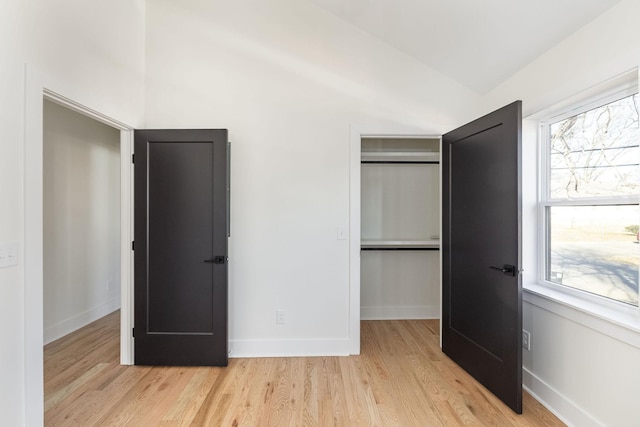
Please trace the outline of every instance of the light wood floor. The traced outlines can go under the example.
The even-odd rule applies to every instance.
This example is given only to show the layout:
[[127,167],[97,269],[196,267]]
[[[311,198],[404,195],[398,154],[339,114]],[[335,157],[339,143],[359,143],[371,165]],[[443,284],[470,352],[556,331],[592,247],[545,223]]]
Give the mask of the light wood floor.
[[561,426],[561,422],[525,392],[524,399],[524,415],[516,415],[443,354],[438,347],[438,321],[362,321],[362,355],[343,357],[231,359],[228,368],[147,367],[119,365],[119,311],[45,347],[45,425],[50,426],[286,426],[395,426],[408,427],[473,425],[484,426]]

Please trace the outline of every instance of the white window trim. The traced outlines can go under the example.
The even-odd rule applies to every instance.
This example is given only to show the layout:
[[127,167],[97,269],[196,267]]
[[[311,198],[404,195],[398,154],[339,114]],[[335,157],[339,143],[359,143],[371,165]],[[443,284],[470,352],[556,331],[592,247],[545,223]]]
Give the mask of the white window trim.
[[566,102],[531,117],[539,120],[537,136],[537,201],[536,205],[537,241],[529,243],[537,245],[535,278],[524,283],[524,301],[617,339],[640,349],[640,308],[593,294],[550,282],[545,279],[546,237],[546,219],[545,210],[547,206],[562,205],[603,205],[623,201],[629,204],[639,203],[640,196],[624,196],[612,198],[598,198],[567,201],[554,201],[545,197],[548,186],[547,163],[547,148],[545,123],[553,123],[589,109],[638,92],[638,70],[635,69],[602,85],[601,90],[592,88],[570,102]]

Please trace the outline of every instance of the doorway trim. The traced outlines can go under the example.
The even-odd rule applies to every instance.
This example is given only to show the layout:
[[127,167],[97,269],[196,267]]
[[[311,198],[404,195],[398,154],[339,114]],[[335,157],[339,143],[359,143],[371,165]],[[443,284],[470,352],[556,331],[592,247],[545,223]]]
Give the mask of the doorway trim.
[[428,138],[441,140],[442,134],[440,133],[412,127],[374,126],[363,126],[351,125],[350,130],[349,169],[349,344],[350,354],[355,355],[360,354],[360,322],[361,318],[360,305],[361,280],[360,275],[361,218],[361,139],[366,137],[389,138]]
[[120,363],[126,365],[133,364],[133,341],[131,330],[133,323],[133,256],[130,243],[133,239],[132,185],[133,180],[131,156],[133,152],[133,127],[76,102],[45,87],[43,75],[25,65],[24,72],[24,204],[24,254],[25,312],[24,325],[25,339],[24,343],[25,361],[25,425],[38,426],[44,422],[43,351],[43,199],[43,103],[46,99],[119,130],[120,134],[120,200],[121,318]]

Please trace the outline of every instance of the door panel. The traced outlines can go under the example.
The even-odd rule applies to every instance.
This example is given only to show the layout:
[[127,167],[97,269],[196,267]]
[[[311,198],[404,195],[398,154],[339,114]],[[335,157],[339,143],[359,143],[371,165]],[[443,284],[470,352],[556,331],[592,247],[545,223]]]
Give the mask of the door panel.
[[[520,182],[519,171],[521,135],[521,103],[518,101],[443,136],[443,351],[488,388],[515,411],[521,414],[522,388],[521,343],[522,313],[520,268],[521,264],[520,235]],[[505,265],[514,266],[516,274],[506,271]]]
[[190,332],[195,333],[213,333],[212,312],[213,289],[210,285],[213,281],[213,269],[202,260],[212,257],[213,225],[212,207],[214,194],[209,187],[213,181],[213,145],[209,143],[165,143],[158,142],[148,145],[148,174],[150,185],[148,185],[148,268],[149,282],[154,286],[148,288],[148,331],[154,333]]
[[135,363],[153,365],[227,365],[227,130],[154,130],[150,131],[136,131],[135,140]]

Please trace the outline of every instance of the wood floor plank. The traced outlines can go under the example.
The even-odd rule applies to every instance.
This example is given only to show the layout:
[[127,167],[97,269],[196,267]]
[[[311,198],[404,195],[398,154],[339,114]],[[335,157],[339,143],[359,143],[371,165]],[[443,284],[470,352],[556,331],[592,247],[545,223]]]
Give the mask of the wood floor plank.
[[66,405],[57,411],[45,411],[45,426],[64,426],[99,425],[98,421],[108,413],[112,413],[119,401],[115,396],[124,395],[144,377],[150,368],[146,367],[133,367],[115,366],[113,370],[116,375],[103,381],[96,378],[96,384],[87,384],[86,388],[78,397],[70,396]]
[[48,394],[44,402],[44,411],[50,411],[57,406],[64,400],[68,398],[73,392],[86,385],[86,383],[105,369],[108,368],[108,364],[104,363],[98,363],[82,375],[70,383],[57,389],[53,392]]
[[207,395],[220,374],[220,369],[198,368],[194,373],[191,379],[170,409],[167,412],[161,421],[160,426],[177,426],[184,427],[189,426],[197,413]]
[[439,344],[439,324],[432,320],[365,321],[361,325],[361,355],[345,357],[316,357],[231,359],[228,368],[119,366],[119,313],[116,312],[45,347],[45,426],[189,426],[276,427],[289,426],[406,427],[475,425],[551,427],[564,425],[529,394],[524,393],[522,415],[517,415],[440,351]]

